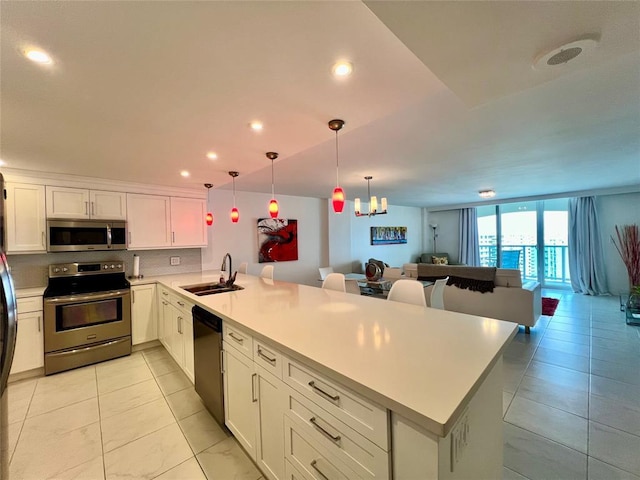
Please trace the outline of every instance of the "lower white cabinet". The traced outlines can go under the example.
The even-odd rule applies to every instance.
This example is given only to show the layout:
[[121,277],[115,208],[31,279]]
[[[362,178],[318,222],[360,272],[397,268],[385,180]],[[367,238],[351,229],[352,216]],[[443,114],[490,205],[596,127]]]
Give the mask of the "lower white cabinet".
[[157,326],[156,301],[156,284],[145,284],[131,287],[131,312],[132,334],[132,344],[135,345],[154,340],[158,338]]
[[[224,352],[224,375],[225,423],[239,442],[256,463],[264,475],[271,480],[281,480],[285,479],[284,460],[284,412],[286,408],[286,387],[282,380],[265,368],[252,356],[247,355],[248,352],[237,349],[225,340],[223,344]],[[279,363],[275,367],[275,371],[282,370],[279,364],[280,354],[269,358]],[[269,349],[269,353],[277,353],[274,349]],[[224,333],[227,339],[228,328]]]
[[42,296],[37,296],[17,299],[17,309],[18,313],[17,320],[17,336],[14,357],[10,373],[13,374],[43,367],[44,363],[43,328],[43,311]]
[[194,381],[194,351],[193,336],[192,303],[172,293],[161,285],[158,289],[158,324],[159,334],[158,338],[193,383]]

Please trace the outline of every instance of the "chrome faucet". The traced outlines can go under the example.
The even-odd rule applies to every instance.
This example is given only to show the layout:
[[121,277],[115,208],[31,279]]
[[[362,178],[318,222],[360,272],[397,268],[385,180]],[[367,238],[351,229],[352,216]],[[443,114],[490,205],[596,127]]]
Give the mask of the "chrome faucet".
[[[224,282],[227,287],[231,287],[235,281],[237,272],[232,273],[232,258],[230,254],[226,253],[223,259],[220,270],[225,273],[226,269],[226,263],[227,257],[229,260],[229,274],[228,279]],[[223,273],[221,273],[221,282],[224,278]]]

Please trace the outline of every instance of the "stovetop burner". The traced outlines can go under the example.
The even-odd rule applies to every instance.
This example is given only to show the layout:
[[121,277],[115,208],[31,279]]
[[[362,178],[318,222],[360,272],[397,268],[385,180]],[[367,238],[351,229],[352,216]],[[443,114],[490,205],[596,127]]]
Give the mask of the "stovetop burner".
[[100,292],[115,290],[129,289],[130,285],[125,276],[125,264],[120,261],[110,261],[106,262],[83,262],[49,265],[49,282],[44,294],[45,298]]

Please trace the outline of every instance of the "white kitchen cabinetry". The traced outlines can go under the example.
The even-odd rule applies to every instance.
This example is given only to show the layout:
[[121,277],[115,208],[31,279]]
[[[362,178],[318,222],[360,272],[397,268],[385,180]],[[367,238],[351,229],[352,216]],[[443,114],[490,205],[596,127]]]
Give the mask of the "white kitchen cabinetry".
[[253,339],[247,333],[223,323],[225,412],[225,424],[234,434],[236,438],[255,461],[266,477],[272,480],[281,480],[285,479],[284,462],[284,435],[283,422],[286,405],[286,387],[282,380],[282,357],[276,350],[261,342]]
[[206,202],[202,199],[198,199],[135,194],[128,194],[127,199],[127,215],[129,235],[128,242],[128,249],[180,248],[195,247],[202,247],[207,245],[206,225],[205,219],[206,211]]
[[66,219],[85,219],[126,220],[126,193],[53,186],[46,186],[47,204],[47,218]]
[[6,183],[7,194],[6,207],[6,227],[7,253],[35,253],[46,252],[46,227],[45,204],[45,185],[38,185],[15,183]]
[[205,217],[206,215],[206,202],[201,199],[171,197],[171,221],[172,243],[172,247],[201,247],[207,245],[207,237]]
[[14,357],[10,373],[13,374],[43,367],[44,363],[43,332],[43,309],[42,296],[17,298],[18,323],[17,336]]
[[146,284],[146,285],[131,286],[131,311],[132,333],[132,344],[135,345],[158,339],[157,325],[156,305],[156,288],[155,284]]
[[192,382],[194,382],[194,356],[192,312],[193,304],[178,296],[171,293],[163,287],[159,287],[158,304],[158,324],[161,324],[159,339],[165,347]]
[[159,248],[167,248],[171,247],[171,221],[170,198],[163,196],[136,194],[127,194],[127,211],[128,249]]

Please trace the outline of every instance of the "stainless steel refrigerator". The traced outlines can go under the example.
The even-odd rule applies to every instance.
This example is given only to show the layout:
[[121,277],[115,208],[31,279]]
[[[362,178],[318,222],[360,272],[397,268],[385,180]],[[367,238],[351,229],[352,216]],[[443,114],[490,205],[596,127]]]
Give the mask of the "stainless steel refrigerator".
[[3,176],[0,172],[0,297],[0,392],[1,396],[0,401],[0,480],[5,480],[9,479],[8,432],[8,401],[7,382],[12,363],[14,353],[17,329],[17,314],[15,292],[12,277],[11,277],[4,250],[5,246],[5,205],[6,193]]

